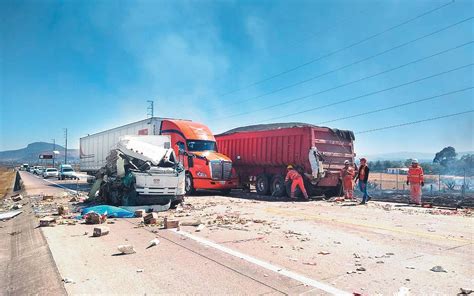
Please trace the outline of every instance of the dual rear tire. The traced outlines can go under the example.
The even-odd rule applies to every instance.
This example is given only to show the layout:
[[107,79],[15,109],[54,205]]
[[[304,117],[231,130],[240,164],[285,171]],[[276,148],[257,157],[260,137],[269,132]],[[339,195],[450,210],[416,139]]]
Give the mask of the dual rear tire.
[[262,195],[271,195],[275,197],[282,197],[286,195],[287,190],[285,184],[285,180],[282,175],[278,175],[270,176],[266,174],[262,174],[257,177],[255,186],[257,194]]

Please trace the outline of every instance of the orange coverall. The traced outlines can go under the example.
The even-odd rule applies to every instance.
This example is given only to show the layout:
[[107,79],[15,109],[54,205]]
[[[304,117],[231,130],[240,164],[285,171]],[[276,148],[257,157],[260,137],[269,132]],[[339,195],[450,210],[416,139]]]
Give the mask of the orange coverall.
[[421,166],[417,165],[416,167],[411,166],[408,171],[407,180],[408,181],[410,185],[411,201],[419,205],[421,204],[421,198],[422,194],[421,185],[424,181],[424,175],[423,170]]
[[303,194],[306,200],[307,198],[308,200],[308,195],[305,189],[303,179],[301,175],[295,170],[294,169],[290,169],[287,174],[285,179],[285,183],[286,182],[290,180],[292,181],[291,188],[291,198],[295,199],[295,190],[298,185]]
[[346,167],[345,167],[341,169],[340,175],[341,175],[344,192],[344,197],[348,199],[353,199],[354,187],[354,181],[355,171],[354,167],[350,166]]

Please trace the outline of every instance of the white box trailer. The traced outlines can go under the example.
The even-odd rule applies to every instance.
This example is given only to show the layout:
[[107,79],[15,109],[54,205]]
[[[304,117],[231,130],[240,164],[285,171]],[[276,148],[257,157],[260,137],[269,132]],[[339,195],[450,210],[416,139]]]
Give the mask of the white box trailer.
[[160,133],[162,118],[153,117],[133,123],[97,133],[80,138],[80,165],[81,171],[93,174],[106,165],[106,158],[112,149],[115,149],[120,137],[127,135],[159,135]]

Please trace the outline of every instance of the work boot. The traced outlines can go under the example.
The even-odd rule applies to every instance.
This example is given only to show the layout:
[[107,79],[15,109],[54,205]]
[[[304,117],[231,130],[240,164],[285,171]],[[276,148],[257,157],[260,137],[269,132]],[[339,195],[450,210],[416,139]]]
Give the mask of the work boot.
[[358,204],[363,205],[367,204],[365,203],[367,202],[362,201]]

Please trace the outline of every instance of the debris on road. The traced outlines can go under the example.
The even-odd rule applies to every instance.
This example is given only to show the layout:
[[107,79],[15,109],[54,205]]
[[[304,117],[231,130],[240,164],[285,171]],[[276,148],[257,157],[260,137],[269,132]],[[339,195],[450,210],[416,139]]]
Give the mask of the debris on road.
[[474,290],[470,289],[468,289],[460,288],[460,292],[457,294],[458,296],[465,295],[469,295],[473,293],[474,293]]
[[42,227],[55,226],[52,224],[56,223],[56,218],[54,217],[50,217],[50,216],[48,217],[44,217],[39,220],[39,226]]
[[146,214],[143,218],[144,225],[145,224],[157,224],[158,214],[154,212],[153,212]]
[[51,195],[43,195],[42,199],[44,200],[42,201],[53,201],[54,197]]
[[135,249],[134,249],[133,245],[127,244],[125,245],[120,245],[117,247],[118,251],[122,254],[131,254],[136,253]]
[[185,221],[181,221],[180,224],[182,226],[201,226],[199,225],[204,224],[200,221],[202,220],[183,220]]
[[179,228],[179,221],[177,220],[169,220],[166,216],[164,219],[164,228],[166,229]]
[[17,211],[12,211],[0,213],[0,220],[7,220],[12,218],[22,213],[22,211],[20,210],[15,210]]
[[69,214],[69,210],[68,206],[62,205],[61,204],[58,208],[58,215],[63,216],[64,216]]
[[435,266],[430,269],[430,270],[434,272],[443,272],[447,273],[447,271],[441,266]]
[[14,194],[16,195],[12,195],[11,198],[14,202],[17,202],[23,199],[23,196],[20,194]]
[[73,284],[77,283],[72,279],[68,278],[63,278],[63,282],[67,284],[69,283]]
[[105,215],[101,215],[95,212],[89,212],[84,216],[86,224],[101,224],[107,221],[107,216]]
[[137,273],[141,273],[144,272],[144,269],[137,269],[136,271]]
[[367,270],[363,267],[359,267],[355,270],[358,271],[365,271]]
[[195,230],[197,232],[198,232],[202,231],[205,227],[205,225],[204,224],[200,224]]
[[140,218],[140,217],[144,217],[146,215],[146,211],[143,209],[138,209],[140,210],[136,210],[134,213],[134,216]]
[[319,252],[318,253],[318,254],[325,255],[327,255],[331,253],[327,251],[321,251]]
[[146,249],[150,248],[159,244],[160,242],[158,238],[156,238],[152,240],[148,243],[150,243],[148,247]]
[[93,229],[93,237],[98,237],[103,236],[109,234],[110,230],[110,228],[105,226],[98,226]]
[[308,265],[315,266],[318,264],[315,262],[303,262],[304,265]]

